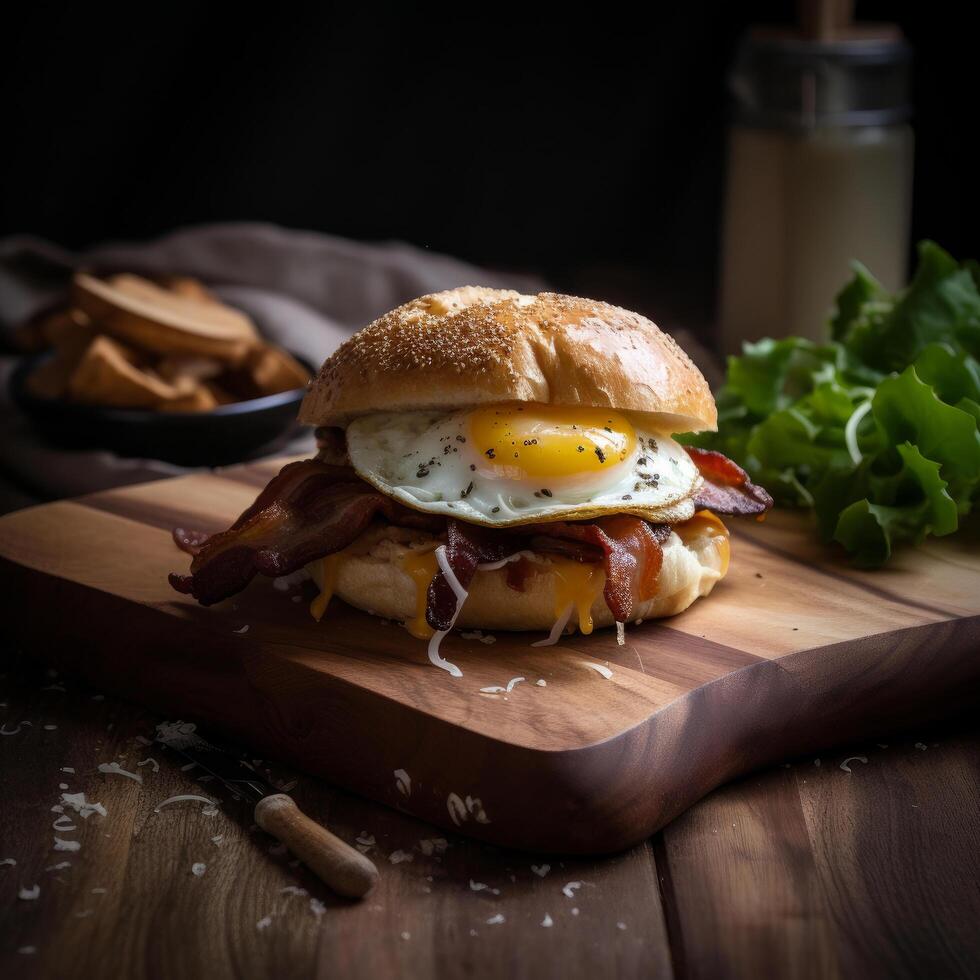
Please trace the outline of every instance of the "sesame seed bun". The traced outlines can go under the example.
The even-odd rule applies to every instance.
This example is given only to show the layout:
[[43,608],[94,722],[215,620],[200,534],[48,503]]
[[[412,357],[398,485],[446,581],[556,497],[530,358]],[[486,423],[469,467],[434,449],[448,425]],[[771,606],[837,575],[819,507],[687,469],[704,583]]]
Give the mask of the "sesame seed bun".
[[[367,531],[343,556],[337,570],[334,594],[352,606],[383,618],[404,621],[415,618],[417,610],[416,582],[402,569],[402,561],[410,552],[431,550],[440,542],[425,532],[393,527],[375,526]],[[455,624],[457,628],[549,632],[556,620],[555,579],[550,558],[541,554],[532,561],[533,573],[526,581],[524,592],[509,588],[506,569],[477,572]],[[635,605],[630,620],[666,617],[680,613],[700,597],[707,596],[727,571],[727,534],[725,550],[718,547],[719,538],[706,532],[681,538],[673,532],[663,545],[663,559],[656,596]],[[614,625],[615,621],[600,592],[590,610],[595,629]],[[307,566],[316,584],[320,585],[320,562],[314,562]],[[578,619],[573,615],[568,627],[575,627]]]
[[321,426],[343,426],[356,417],[377,411],[454,410],[481,404],[520,402],[603,407],[644,416],[647,427],[664,432],[715,430],[717,418],[714,400],[703,376],[674,340],[645,317],[605,303],[552,293],[530,296],[511,291],[469,286],[420,297],[382,316],[349,339],[325,362],[302,403],[300,422]]

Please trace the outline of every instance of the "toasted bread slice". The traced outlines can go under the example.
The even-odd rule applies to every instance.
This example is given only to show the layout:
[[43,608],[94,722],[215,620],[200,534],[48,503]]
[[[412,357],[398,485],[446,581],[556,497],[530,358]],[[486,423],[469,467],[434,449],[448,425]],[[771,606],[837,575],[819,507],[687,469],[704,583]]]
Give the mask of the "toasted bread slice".
[[[222,305],[221,300],[210,291],[205,285],[195,278],[184,276],[171,276],[164,279],[162,284],[171,292],[188,298],[207,303]],[[117,277],[110,277],[111,282]]]
[[239,364],[260,341],[255,327],[246,315],[221,304],[178,294],[139,277],[131,275],[116,275],[109,281],[78,272],[73,279],[72,298],[76,306],[90,317],[100,331],[144,351],[165,355],[185,354],[212,357],[228,364]]
[[257,396],[268,395],[305,387],[310,379],[309,372],[298,363],[290,354],[278,347],[264,346],[251,351],[243,367],[249,374],[254,385]]
[[218,406],[218,401],[206,385],[198,385],[189,395],[161,403],[157,406],[160,411],[173,412],[205,412],[210,411]]
[[68,381],[67,392],[75,400],[80,402],[114,407],[147,408],[158,406],[163,402],[185,397],[193,391],[193,384],[188,380],[186,384],[176,385],[165,381],[156,374],[137,365],[137,355],[106,336],[98,336],[90,343]]
[[156,368],[157,373],[166,380],[175,383],[181,378],[189,378],[197,383],[211,380],[217,377],[226,369],[226,365],[214,358],[182,355],[163,358],[157,363]]

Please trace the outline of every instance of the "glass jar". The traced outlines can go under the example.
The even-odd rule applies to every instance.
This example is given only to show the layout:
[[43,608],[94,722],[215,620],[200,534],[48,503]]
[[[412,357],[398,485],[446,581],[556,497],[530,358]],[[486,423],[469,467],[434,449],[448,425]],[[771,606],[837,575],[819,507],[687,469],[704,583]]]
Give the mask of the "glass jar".
[[892,291],[903,285],[908,261],[914,137],[909,123],[908,80],[911,49],[898,33],[874,32],[832,41],[816,41],[761,31],[749,35],[741,44],[730,82],[735,99],[735,115],[730,135],[722,256],[719,316],[722,348],[737,352],[742,341],[796,334],[820,341],[829,337],[828,320],[836,294],[849,278],[851,261],[860,260]]

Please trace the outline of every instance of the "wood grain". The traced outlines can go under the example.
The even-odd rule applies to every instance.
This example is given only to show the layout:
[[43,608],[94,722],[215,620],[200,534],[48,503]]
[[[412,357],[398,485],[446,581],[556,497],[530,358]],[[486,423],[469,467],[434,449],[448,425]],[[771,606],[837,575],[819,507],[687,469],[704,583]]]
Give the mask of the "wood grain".
[[[980,555],[955,539],[905,554],[887,573],[861,573],[833,564],[792,515],[736,528],[733,572],[711,598],[672,620],[630,628],[621,648],[610,631],[564,639],[556,648],[531,648],[526,635],[498,633],[492,646],[452,635],[443,650],[465,673],[459,680],[429,665],[422,645],[399,628],[335,603],[317,628],[297,602],[262,579],[233,601],[205,610],[170,591],[165,574],[186,561],[169,541],[170,526],[222,527],[247,504],[275,464],[143,485],[25,511],[0,520],[0,547],[12,585],[0,598],[20,640],[56,651],[60,662],[107,688],[167,711],[185,714],[330,781],[448,828],[510,846],[571,852],[612,851],[642,840],[723,781],[775,760],[976,702],[980,668]],[[488,696],[479,689],[504,684],[512,677],[526,677],[508,696]],[[607,681],[588,664],[608,664],[614,675]],[[411,791],[395,778],[396,769],[410,774]]]
[[976,739],[940,734],[937,742],[927,728],[913,735],[853,745],[850,749],[785,763],[769,773],[752,775],[718,790],[668,826],[657,838],[657,863],[666,882],[665,899],[676,961],[684,963],[684,976],[904,977],[972,977],[980,963],[980,894],[978,752]]
[[[344,903],[251,823],[251,805],[181,769],[185,760],[137,739],[152,739],[159,717],[61,676],[52,677],[27,660],[20,664],[0,638],[0,720],[18,735],[0,738],[0,856],[18,863],[0,866],[0,977],[96,980],[190,977],[375,978],[379,976],[505,978],[845,976],[878,977],[973,977],[980,960],[976,882],[980,809],[976,806],[980,734],[973,730],[919,729],[908,736],[858,744],[822,757],[797,759],[718,789],[647,843],[609,859],[577,859],[506,851],[440,831],[410,817],[303,777],[291,791],[304,808],[350,843],[374,838],[367,852],[380,866],[380,884],[365,903]],[[62,781],[108,809],[60,836],[82,844],[78,853],[54,852],[52,823]],[[220,803],[213,817],[191,802],[155,810],[171,794],[202,792]],[[143,774],[143,784],[97,770],[98,763],[112,761]],[[262,761],[261,768],[278,785],[297,777],[283,766]],[[18,889],[38,883],[38,900],[18,900]],[[857,753],[869,758],[845,774],[839,764]],[[571,881],[585,881],[569,900],[561,889]],[[201,878],[190,871],[196,861],[207,865]],[[324,903],[319,915],[310,908],[311,898]],[[390,861],[400,850],[413,860]],[[445,838],[442,854],[431,843]]]
[[[0,977],[135,980],[168,977],[457,977],[639,976],[671,978],[670,957],[651,848],[646,844],[610,859],[575,859],[505,851],[449,833],[263,760],[259,767],[277,786],[300,779],[290,791],[305,811],[353,846],[361,840],[380,871],[379,885],[363,903],[341,900],[252,822],[252,805],[183,767],[185,758],[139,741],[152,739],[159,716],[107,696],[68,677],[51,677],[29,663],[17,666],[2,646],[7,664],[1,683],[0,717],[12,730],[20,719],[34,722],[15,736],[0,738],[0,858],[15,858],[15,866],[0,866]],[[60,836],[81,842],[78,853],[54,852],[50,807],[58,802],[60,781],[106,807],[107,817],[94,815]],[[179,803],[154,812],[162,800],[179,793],[199,793],[218,800],[218,813],[208,817],[201,803]],[[98,771],[98,764],[111,761],[143,774],[143,783]],[[38,882],[42,890],[37,901],[19,901],[17,891]],[[584,883],[567,898],[562,888],[576,880]],[[196,862],[207,864],[202,877],[191,873]],[[161,768],[139,764],[152,757]],[[67,860],[69,868],[44,870]]]

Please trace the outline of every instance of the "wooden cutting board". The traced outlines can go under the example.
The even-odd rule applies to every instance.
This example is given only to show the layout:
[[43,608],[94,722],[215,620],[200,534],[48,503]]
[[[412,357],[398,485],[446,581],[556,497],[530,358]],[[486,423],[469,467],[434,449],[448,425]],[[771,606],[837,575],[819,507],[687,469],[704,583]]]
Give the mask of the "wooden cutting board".
[[[712,595],[674,619],[627,627],[625,646],[618,646],[614,630],[569,638],[552,648],[531,648],[534,635],[497,633],[492,644],[452,635],[442,652],[463,669],[458,680],[427,662],[425,645],[399,628],[334,602],[319,626],[306,613],[309,584],[290,594],[261,579],[237,598],[207,610],[171,590],[165,577],[188,563],[169,538],[173,525],[211,530],[226,527],[281,465],[281,461],[151,483],[25,510],[0,519],[3,617],[23,647],[101,687],[240,740],[251,749],[457,832],[511,846],[562,853],[618,850],[648,836],[718,784],[753,768],[916,720],[945,715],[977,702],[980,685],[980,545],[974,532],[905,552],[888,569],[872,573],[854,571],[815,543],[800,516],[776,513],[764,524],[733,520],[733,570]],[[516,677],[509,694],[485,694],[480,688],[505,687]]]

